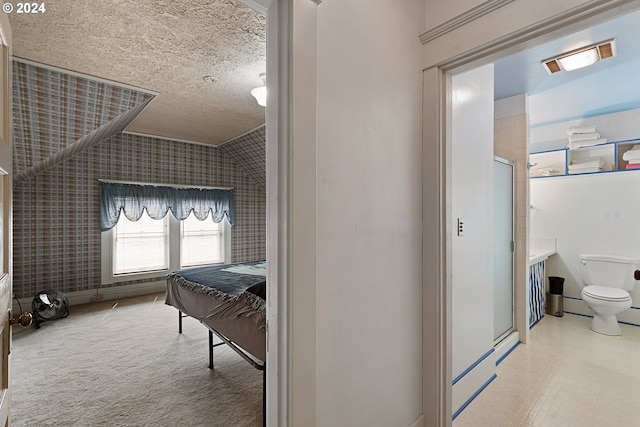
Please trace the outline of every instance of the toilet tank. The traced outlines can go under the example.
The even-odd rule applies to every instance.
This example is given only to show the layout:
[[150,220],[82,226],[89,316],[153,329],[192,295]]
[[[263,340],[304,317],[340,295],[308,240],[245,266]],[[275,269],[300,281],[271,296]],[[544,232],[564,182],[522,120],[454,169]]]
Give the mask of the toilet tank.
[[631,258],[607,255],[587,254],[581,254],[579,257],[583,281],[586,286],[593,285],[610,287],[624,289],[628,291],[634,290],[635,282],[634,273],[637,268],[638,260]]

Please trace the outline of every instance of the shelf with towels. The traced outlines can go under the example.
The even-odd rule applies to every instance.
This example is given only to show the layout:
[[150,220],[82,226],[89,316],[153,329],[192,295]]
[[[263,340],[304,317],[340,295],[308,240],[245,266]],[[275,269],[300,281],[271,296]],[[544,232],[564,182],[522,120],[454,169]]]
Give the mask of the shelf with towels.
[[554,176],[581,175],[598,173],[627,172],[633,170],[640,170],[640,138],[627,140],[611,142],[573,149],[565,148],[540,152],[530,153],[529,159],[530,165],[530,178],[535,179]]

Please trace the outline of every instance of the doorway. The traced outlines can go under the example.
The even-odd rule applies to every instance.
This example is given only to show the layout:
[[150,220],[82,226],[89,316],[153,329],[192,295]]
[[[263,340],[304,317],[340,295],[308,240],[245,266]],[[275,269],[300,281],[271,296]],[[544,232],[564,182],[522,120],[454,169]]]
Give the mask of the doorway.
[[[443,396],[439,409],[451,419],[451,333],[452,257],[451,242],[456,229],[451,212],[451,121],[447,109],[451,101],[451,76],[455,70],[466,70],[489,63],[512,53],[536,46],[547,40],[577,31],[637,8],[637,4],[629,6],[630,2],[603,2],[589,6],[583,5],[571,10],[563,10],[560,4],[553,17],[529,27],[521,24],[520,30],[504,29],[505,36],[482,36],[480,26],[459,31],[454,30],[445,38],[450,41],[458,35],[461,45],[458,50],[461,54],[446,52],[445,39],[425,42],[432,55],[425,60],[424,85],[425,108],[424,121],[424,147],[430,157],[424,156],[423,170],[437,170],[436,181],[429,181],[433,174],[425,173],[424,183],[425,215],[430,215],[440,220],[434,232],[440,239],[426,246],[426,252],[439,254],[437,270],[441,274],[424,273],[425,289],[435,289],[439,298],[425,305],[425,326],[431,319],[427,312],[437,312],[441,314],[439,335],[424,338],[434,342],[441,339],[444,344],[444,353],[442,357],[434,359],[433,364],[438,365],[444,374],[441,384]],[[528,337],[524,333],[520,341],[526,341]],[[425,386],[425,396],[430,392],[429,388]],[[428,375],[429,369],[425,368],[424,375]],[[518,298],[518,309],[522,308]],[[494,34],[500,34],[498,29]]]

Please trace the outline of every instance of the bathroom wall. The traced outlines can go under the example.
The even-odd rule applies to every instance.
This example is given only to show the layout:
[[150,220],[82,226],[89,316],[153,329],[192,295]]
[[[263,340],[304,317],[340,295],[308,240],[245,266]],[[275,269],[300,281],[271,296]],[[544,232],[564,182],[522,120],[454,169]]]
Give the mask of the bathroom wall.
[[[580,300],[580,274],[578,257],[580,253],[600,253],[640,258],[640,228],[637,223],[640,216],[640,199],[637,195],[637,190],[640,186],[640,171],[620,171],[595,174],[541,178],[530,180],[530,229],[531,235],[557,237],[557,254],[548,258],[546,275],[565,277],[564,295],[564,310],[591,316],[591,310]],[[640,137],[640,109],[639,109],[531,129],[531,152],[537,151],[536,147],[547,149],[563,147],[566,143],[566,127],[574,125],[596,125],[602,133],[612,141],[628,139]],[[640,284],[637,283],[632,295],[634,308],[619,315],[619,320],[640,325]]]
[[528,323],[527,279],[528,273],[528,240],[527,242],[529,188],[527,178],[527,165],[529,149],[527,138],[528,133],[527,94],[522,94],[499,100],[495,102],[494,143],[494,154],[513,163],[515,176],[515,267],[514,271],[515,287],[515,326],[520,335],[520,341],[524,343],[528,341],[529,328]]
[[495,377],[495,360],[493,335],[493,252],[487,249],[492,247],[493,231],[492,225],[493,211],[493,124],[494,120],[493,103],[493,64],[452,76],[452,157],[452,179],[451,224],[456,228],[458,218],[464,223],[462,235],[452,229],[452,375],[453,379],[452,406],[454,416],[473,396]]

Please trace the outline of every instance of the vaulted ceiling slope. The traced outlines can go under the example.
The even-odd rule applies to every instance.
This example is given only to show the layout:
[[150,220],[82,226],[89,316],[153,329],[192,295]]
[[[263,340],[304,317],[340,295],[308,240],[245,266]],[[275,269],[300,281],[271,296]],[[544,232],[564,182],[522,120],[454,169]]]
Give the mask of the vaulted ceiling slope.
[[[13,158],[15,174],[18,175],[39,164],[56,156],[93,131],[134,108],[143,106],[155,96],[148,92],[120,86],[104,81],[91,80],[79,75],[13,60]],[[136,114],[132,114],[129,121],[135,118]]]
[[266,189],[266,154],[265,143],[266,139],[265,130],[265,125],[258,128],[227,143],[220,146],[220,150],[238,164],[253,181],[261,187]]
[[235,0],[116,1],[51,0],[46,2],[46,12],[39,14],[10,14],[13,36],[13,52],[14,56],[157,92],[157,96],[127,130],[163,137],[216,145],[248,132],[264,123],[264,111],[250,95],[250,90],[263,83],[260,75],[266,68],[266,18]]

